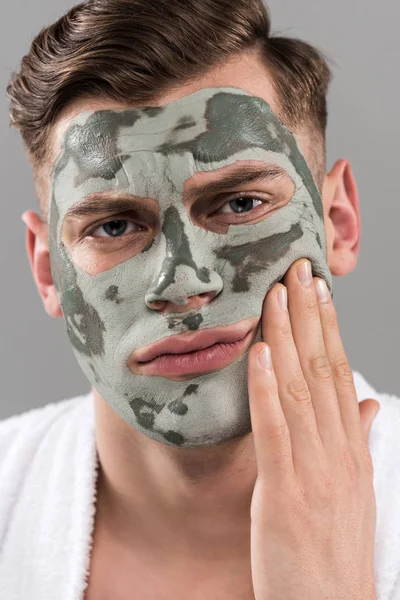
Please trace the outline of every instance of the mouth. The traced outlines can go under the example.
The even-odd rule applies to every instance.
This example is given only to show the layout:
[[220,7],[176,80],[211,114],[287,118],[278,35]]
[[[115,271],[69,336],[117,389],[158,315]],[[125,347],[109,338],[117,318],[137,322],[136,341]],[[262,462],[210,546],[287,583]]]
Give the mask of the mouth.
[[228,326],[224,326],[202,330],[198,332],[187,332],[183,334],[173,335],[132,353],[128,361],[129,368],[135,374],[159,376],[179,380],[189,379],[197,375],[209,373],[222,369],[236,360],[249,348],[255,337],[259,318],[253,318]]

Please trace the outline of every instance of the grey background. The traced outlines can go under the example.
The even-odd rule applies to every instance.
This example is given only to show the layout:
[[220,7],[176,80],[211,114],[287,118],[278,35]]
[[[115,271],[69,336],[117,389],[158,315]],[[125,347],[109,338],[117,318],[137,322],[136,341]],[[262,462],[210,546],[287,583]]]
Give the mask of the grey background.
[[[320,47],[333,62],[334,79],[329,96],[328,169],[340,157],[348,158],[352,164],[360,191],[363,235],[359,263],[356,270],[348,276],[334,279],[335,297],[343,340],[353,369],[359,371],[379,391],[400,395],[398,335],[399,327],[398,304],[398,235],[400,207],[397,197],[399,168],[398,69],[399,59],[398,26],[400,18],[400,3],[395,0],[380,0],[379,11],[372,0],[337,0],[333,2],[317,2],[313,0],[269,0],[273,29],[287,35],[300,37]],[[32,279],[25,251],[24,228],[20,216],[25,209],[38,210],[30,169],[17,132],[9,128],[8,107],[5,90],[10,75],[29,48],[31,40],[41,27],[52,22],[75,3],[64,0],[14,0],[3,8],[0,24],[0,155],[2,197],[1,208],[3,226],[0,238],[0,418],[86,392],[91,388],[75,360],[61,319],[53,320],[45,313]]]

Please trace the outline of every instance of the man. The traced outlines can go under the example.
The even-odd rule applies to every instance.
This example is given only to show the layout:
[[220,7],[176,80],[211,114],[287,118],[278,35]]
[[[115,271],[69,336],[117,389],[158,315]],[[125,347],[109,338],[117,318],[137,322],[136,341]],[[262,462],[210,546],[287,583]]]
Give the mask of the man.
[[28,255],[37,287],[49,316],[63,317],[74,352],[93,389],[89,396],[62,401],[0,423],[1,508],[0,513],[0,598],[14,599],[201,598],[400,598],[400,564],[396,507],[400,499],[395,459],[399,450],[400,399],[376,393],[359,374],[351,372],[340,339],[331,293],[332,277],[348,274],[356,267],[360,236],[360,218],[356,185],[348,161],[340,160],[325,174],[326,96],[330,73],[320,53],[301,41],[270,37],[268,15],[259,0],[219,0],[191,1],[93,0],[80,5],[38,35],[9,87],[12,122],[21,132],[33,172],[42,215],[25,211]]

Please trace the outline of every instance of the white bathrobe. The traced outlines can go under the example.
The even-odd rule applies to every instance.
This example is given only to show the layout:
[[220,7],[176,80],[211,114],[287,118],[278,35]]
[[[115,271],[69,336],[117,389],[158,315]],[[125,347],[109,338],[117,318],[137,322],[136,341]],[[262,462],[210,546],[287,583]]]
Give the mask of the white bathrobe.
[[[62,401],[0,421],[0,600],[82,600],[88,579],[94,521],[98,462],[95,441],[93,399],[91,392],[87,395]],[[378,600],[400,600],[400,398],[376,392],[356,371],[354,377],[359,401],[369,397],[380,401],[381,409],[372,426],[369,445],[374,467],[374,482],[377,505],[377,519],[375,545],[375,580]]]

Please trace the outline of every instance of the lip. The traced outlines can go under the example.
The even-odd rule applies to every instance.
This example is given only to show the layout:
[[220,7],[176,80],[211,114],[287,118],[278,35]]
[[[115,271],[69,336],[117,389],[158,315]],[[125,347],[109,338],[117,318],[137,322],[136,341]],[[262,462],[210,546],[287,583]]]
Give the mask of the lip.
[[162,376],[172,378],[186,378],[193,375],[207,373],[219,370],[233,362],[250,346],[256,335],[256,326],[260,319],[255,318],[242,321],[230,326],[223,326],[214,328],[204,329],[198,332],[188,332],[167,337],[157,342],[132,353],[128,361],[128,366],[134,374]]

